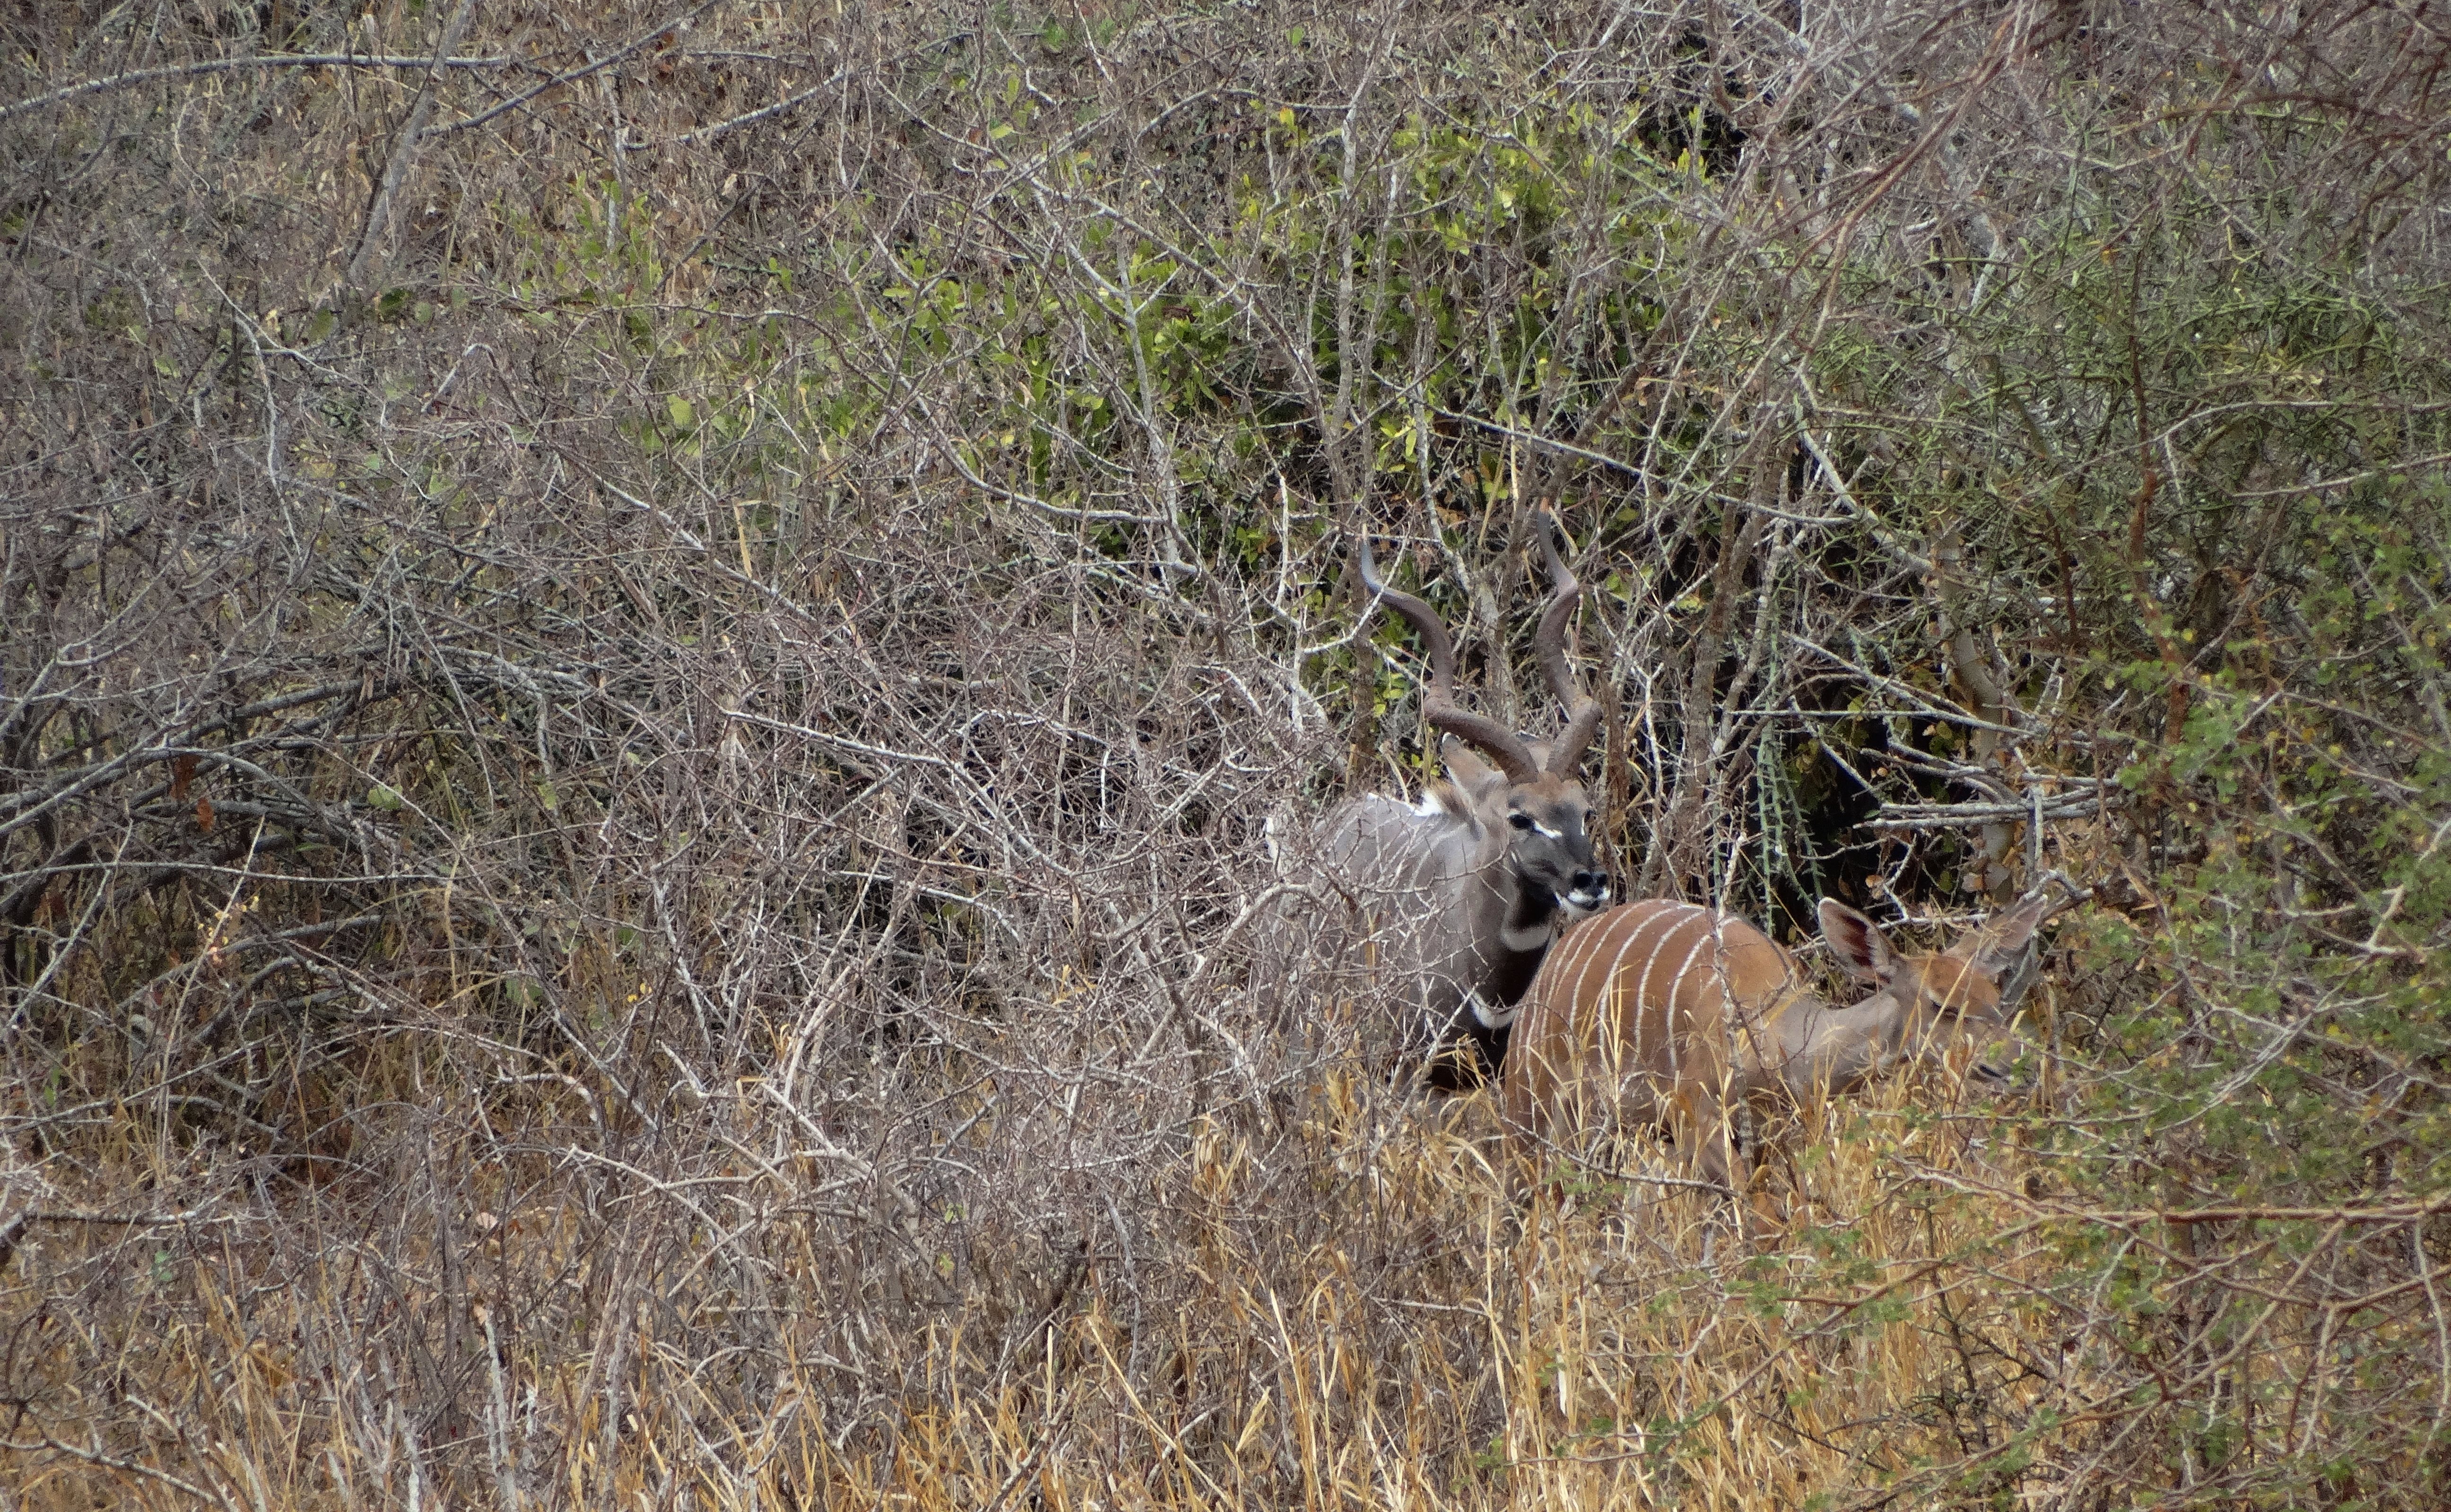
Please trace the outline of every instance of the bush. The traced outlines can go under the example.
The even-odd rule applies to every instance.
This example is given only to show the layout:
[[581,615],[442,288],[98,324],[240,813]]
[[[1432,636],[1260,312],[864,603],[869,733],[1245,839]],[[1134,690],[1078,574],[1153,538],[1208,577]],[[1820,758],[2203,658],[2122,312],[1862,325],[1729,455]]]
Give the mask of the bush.
[[[25,12],[7,28],[0,402],[0,994],[8,1018],[0,1274],[7,1475],[25,1503],[533,1501],[1547,1504],[1561,1495],[1699,1505],[2431,1505],[2445,1495],[2445,923],[2451,923],[2444,156],[2440,37],[2393,10],[2186,5],[2007,10],[1123,9],[556,10],[461,6]],[[1526,508],[1550,501],[1580,545],[1578,655],[1611,708],[1601,802],[1612,868],[1643,894],[1718,898],[1794,940],[1822,894],[1945,927],[2057,869],[2097,891],[2062,927],[2033,1002],[2049,1049],[2031,1107],[1971,1112],[1915,1085],[1809,1115],[1772,1179],[1794,1217],[1784,1244],[1739,1246],[1704,1197],[1657,1186],[1640,1134],[1553,1201],[1509,1205],[1482,1095],[1404,1107],[1358,1067],[1368,1005],[1301,997],[1300,1034],[1267,1023],[1254,964],[1285,908],[1336,906],[1266,851],[1342,791],[1422,778],[1415,650],[1384,615],[1359,630],[1343,544],[1369,528],[1459,633],[1481,707],[1532,721]]]

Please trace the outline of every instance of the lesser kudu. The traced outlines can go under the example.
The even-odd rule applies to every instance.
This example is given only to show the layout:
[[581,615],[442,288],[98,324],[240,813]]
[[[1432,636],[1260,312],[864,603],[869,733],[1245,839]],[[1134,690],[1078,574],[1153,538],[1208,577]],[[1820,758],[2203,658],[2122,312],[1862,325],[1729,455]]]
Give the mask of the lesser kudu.
[[1732,1129],[1744,1109],[1798,1105],[1815,1096],[1851,1091],[1880,1072],[1918,1056],[1971,1052],[1971,1075],[1986,1081],[2006,1082],[1999,1056],[2013,1045],[2013,1005],[2004,1005],[2001,984],[2054,909],[2040,889],[1941,955],[1901,955],[1864,914],[1828,898],[1817,906],[1821,932],[1849,974],[1873,990],[1854,1004],[1833,1004],[1813,992],[1790,954],[1743,919],[1690,903],[1652,901],[1630,903],[1574,932],[1547,958],[1524,1000],[1503,1076],[1500,1110],[1516,1155],[1537,1157],[1595,1119],[1666,1127],[1688,1166],[1717,1186],[1732,1180]]
[[1487,1067],[1499,1064],[1514,1008],[1563,924],[1606,907],[1610,885],[1594,854],[1591,807],[1576,771],[1600,722],[1600,706],[1579,688],[1568,667],[1562,639],[1581,591],[1552,539],[1556,522],[1544,513],[1535,517],[1554,591],[1535,634],[1536,654],[1565,719],[1555,741],[1531,740],[1457,703],[1452,637],[1430,606],[1381,580],[1366,535],[1358,544],[1360,575],[1366,591],[1405,619],[1421,636],[1431,670],[1422,715],[1441,734],[1449,781],[1429,783],[1418,805],[1373,794],[1346,802],[1324,818],[1319,831],[1322,860],[1361,903],[1361,949],[1403,1019],[1395,1047],[1409,1069],[1469,1036]]

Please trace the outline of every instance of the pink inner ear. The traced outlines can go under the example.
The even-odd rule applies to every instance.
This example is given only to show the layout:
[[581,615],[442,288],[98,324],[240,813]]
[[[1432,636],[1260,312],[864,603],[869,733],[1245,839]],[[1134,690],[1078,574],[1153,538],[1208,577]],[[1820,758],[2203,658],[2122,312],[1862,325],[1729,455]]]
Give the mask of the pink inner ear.
[[1892,956],[1879,931],[1867,917],[1833,900],[1823,899],[1817,910],[1822,932],[1849,974],[1866,981],[1885,981],[1893,968]]

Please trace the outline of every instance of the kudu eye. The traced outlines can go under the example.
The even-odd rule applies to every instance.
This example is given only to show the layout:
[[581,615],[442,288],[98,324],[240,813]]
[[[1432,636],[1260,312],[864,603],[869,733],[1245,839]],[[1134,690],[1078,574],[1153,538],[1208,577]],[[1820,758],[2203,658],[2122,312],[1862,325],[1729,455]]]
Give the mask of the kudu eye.
[[1535,821],[1525,812],[1516,811],[1509,814],[1509,822],[1514,828],[1520,831],[1529,831],[1535,827]]

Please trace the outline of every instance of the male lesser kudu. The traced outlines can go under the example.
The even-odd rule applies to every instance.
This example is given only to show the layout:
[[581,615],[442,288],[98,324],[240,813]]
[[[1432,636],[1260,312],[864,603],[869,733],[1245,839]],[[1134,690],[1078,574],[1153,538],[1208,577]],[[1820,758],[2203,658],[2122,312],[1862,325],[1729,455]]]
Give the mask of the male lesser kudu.
[[1732,1123],[1746,1105],[1797,1104],[1818,1095],[1848,1092],[1885,1069],[1925,1055],[1971,1051],[1971,1075],[1990,1082],[2007,1080],[1992,1057],[2012,1047],[2013,1005],[2004,1005],[2001,987],[2041,924],[2056,911],[2041,889],[1941,955],[1901,955],[1864,914],[1830,899],[1818,904],[1821,932],[1849,974],[1873,990],[1853,1004],[1832,1004],[1811,990],[1793,958],[1752,924],[1726,913],[1684,902],[1648,901],[1627,904],[1572,933],[1546,960],[1521,1007],[1500,1099],[1511,1147],[1536,1156],[1595,1119],[1612,1116],[1621,1125],[1666,1125],[1685,1160],[1715,1185],[1730,1182]]
[[1551,538],[1556,523],[1544,514],[1535,518],[1554,589],[1534,638],[1538,657],[1566,723],[1556,741],[1532,741],[1456,702],[1456,656],[1449,632],[1428,605],[1381,581],[1366,535],[1357,549],[1365,590],[1407,621],[1422,638],[1431,671],[1422,715],[1439,731],[1450,781],[1429,784],[1418,805],[1373,794],[1343,804],[1322,822],[1322,859],[1360,901],[1363,938],[1358,943],[1404,1019],[1396,1046],[1408,1067],[1468,1034],[1494,1067],[1516,1004],[1563,923],[1606,907],[1610,885],[1594,854],[1591,808],[1576,771],[1598,728],[1601,708],[1578,687],[1567,665],[1562,638],[1581,591]]

